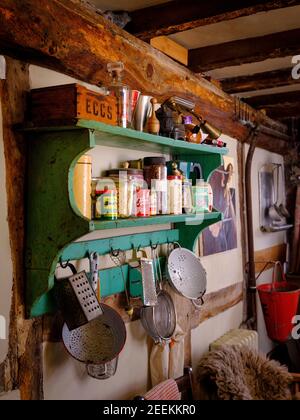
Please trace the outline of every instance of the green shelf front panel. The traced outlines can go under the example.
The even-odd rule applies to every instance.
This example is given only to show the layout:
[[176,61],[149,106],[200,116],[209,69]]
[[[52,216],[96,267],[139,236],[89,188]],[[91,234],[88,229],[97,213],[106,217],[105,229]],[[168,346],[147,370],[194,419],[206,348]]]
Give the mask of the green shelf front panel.
[[111,220],[94,220],[90,222],[90,230],[99,230],[121,228],[156,225],[164,224],[184,222],[193,223],[198,225],[205,220],[218,221],[222,213],[215,211],[211,212],[207,212],[197,216],[193,214],[171,215],[165,215],[157,216],[145,217]]
[[94,230],[107,230],[111,229],[166,224],[173,223],[178,230],[180,243],[192,250],[199,234],[205,227],[222,219],[222,214],[216,211],[204,214],[199,220],[193,215],[166,215],[141,218],[119,219],[115,221],[103,220],[88,221],[80,213],[75,203],[73,187],[73,174],[76,163],[80,156],[96,146],[105,146],[144,151],[146,155],[153,152],[171,155],[173,159],[201,164],[204,179],[207,180],[212,172],[222,164],[223,155],[227,154],[227,149],[194,144],[123,128],[86,120],[78,120],[71,126],[45,127],[31,127],[26,129],[28,149],[27,188],[26,226],[26,253],[25,257],[27,314],[31,316],[39,316],[54,309],[51,294],[54,284],[54,273],[60,258],[77,239]]

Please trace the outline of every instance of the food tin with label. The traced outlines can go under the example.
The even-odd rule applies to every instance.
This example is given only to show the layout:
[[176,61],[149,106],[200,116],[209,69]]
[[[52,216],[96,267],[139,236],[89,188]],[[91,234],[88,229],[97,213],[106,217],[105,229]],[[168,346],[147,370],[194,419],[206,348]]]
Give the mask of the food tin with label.
[[95,218],[102,218],[106,219],[113,220],[117,219],[118,214],[117,207],[117,191],[112,189],[113,190],[106,189],[102,191],[100,191],[97,195],[95,207]]

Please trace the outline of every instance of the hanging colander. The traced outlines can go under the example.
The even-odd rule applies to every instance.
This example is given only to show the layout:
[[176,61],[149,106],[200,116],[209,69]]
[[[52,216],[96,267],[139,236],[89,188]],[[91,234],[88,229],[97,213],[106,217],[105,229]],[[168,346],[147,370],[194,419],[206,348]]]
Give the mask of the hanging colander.
[[72,357],[81,362],[95,365],[108,363],[117,357],[124,347],[126,339],[126,330],[124,322],[120,316],[116,311],[105,304],[101,303],[103,314],[84,325],[70,331],[66,323],[64,324],[62,332],[62,338],[66,349]]
[[[203,297],[206,291],[207,281],[206,272],[199,259],[194,253],[187,249],[179,247],[173,250],[168,257],[168,275],[171,286],[181,295],[191,300],[191,301],[198,310],[203,303]],[[201,303],[200,305],[195,302],[200,299]]]

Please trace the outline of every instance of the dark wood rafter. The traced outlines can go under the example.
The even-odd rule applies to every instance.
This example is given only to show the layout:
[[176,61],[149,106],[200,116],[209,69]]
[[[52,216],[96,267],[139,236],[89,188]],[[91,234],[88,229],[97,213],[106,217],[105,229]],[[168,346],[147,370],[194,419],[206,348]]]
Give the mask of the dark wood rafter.
[[26,95],[29,90],[29,65],[7,58],[6,80],[0,81],[0,92],[3,121],[3,137],[6,173],[6,185],[8,209],[8,226],[13,268],[13,285],[9,329],[9,348],[7,356],[0,368],[0,390],[5,391],[20,389],[21,399],[42,399],[43,394],[42,385],[42,325],[40,320],[25,320],[24,283],[24,245],[25,227],[24,223],[26,148],[26,144],[22,134],[13,130],[13,125],[24,122]]
[[264,89],[286,86],[295,85],[295,86],[299,83],[300,79],[296,80],[292,78],[292,67],[283,69],[266,72],[257,73],[255,74],[230,78],[225,79],[221,82],[223,90],[228,93],[233,94],[252,91],[256,91]]
[[300,47],[300,29],[285,31],[267,35],[228,42],[221,44],[213,45],[190,50],[188,60],[190,69],[199,73],[219,68],[262,61],[266,59],[282,57],[298,54]]
[[[196,109],[203,117],[222,129],[224,133],[241,141],[246,137],[248,129],[236,121],[234,99],[217,87],[178,64],[161,53],[113,24],[76,0],[48,0],[46,9],[39,0],[25,0],[18,2],[11,0],[2,0],[0,11],[0,52],[46,67],[56,70],[93,84],[108,83],[109,78],[106,69],[106,63],[116,60],[124,61],[125,69],[125,82],[144,92],[163,100],[172,95],[184,96],[196,102]],[[286,152],[287,127],[266,117],[261,113],[257,113],[255,118],[273,130],[271,135],[278,140],[270,140],[270,135],[260,133],[259,146],[280,153]]]
[[191,0],[176,0],[171,2],[167,2],[157,5],[137,10],[130,13],[132,20],[126,27],[126,30],[143,40],[148,41],[154,37],[162,35],[168,35],[206,25],[245,16],[251,15],[259,12],[263,12],[291,6],[299,5],[300,1],[296,0],[265,1],[257,0],[230,0],[223,2],[216,0],[207,1]]
[[281,93],[255,96],[253,97],[245,98],[245,101],[252,106],[258,109],[264,109],[267,113],[267,115],[273,118],[280,119],[290,117],[300,117],[300,90],[296,91]]

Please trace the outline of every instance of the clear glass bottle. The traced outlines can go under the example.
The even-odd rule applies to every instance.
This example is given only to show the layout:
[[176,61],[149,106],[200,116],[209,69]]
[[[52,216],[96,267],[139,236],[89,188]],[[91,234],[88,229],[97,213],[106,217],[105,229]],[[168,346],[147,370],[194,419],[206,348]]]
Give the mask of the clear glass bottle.
[[131,89],[126,85],[122,83],[122,75],[124,68],[124,64],[121,62],[116,62],[107,64],[107,69],[112,79],[111,85],[108,88],[109,93],[117,98],[117,104],[118,108],[117,112],[118,118],[118,125],[125,128],[131,128],[132,115],[131,106]]

